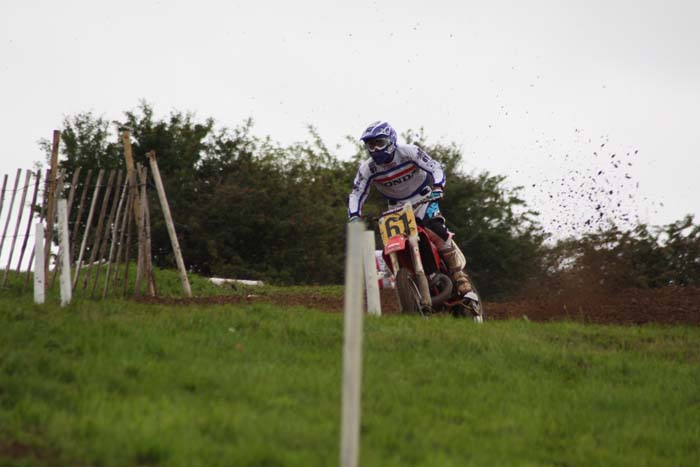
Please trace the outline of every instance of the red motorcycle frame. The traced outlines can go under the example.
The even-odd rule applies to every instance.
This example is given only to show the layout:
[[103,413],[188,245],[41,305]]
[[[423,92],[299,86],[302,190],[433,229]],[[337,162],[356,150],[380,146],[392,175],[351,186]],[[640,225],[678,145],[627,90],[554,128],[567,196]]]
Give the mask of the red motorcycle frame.
[[435,234],[417,223],[412,207],[435,200],[425,199],[414,204],[408,203],[385,212],[377,219],[383,245],[383,256],[385,261],[395,278],[400,308],[403,313],[419,313],[423,315],[433,312],[447,310],[458,316],[472,315],[475,321],[482,322],[485,316],[480,298],[475,290],[463,297],[458,293],[447,268],[438,251],[437,247],[433,241]]

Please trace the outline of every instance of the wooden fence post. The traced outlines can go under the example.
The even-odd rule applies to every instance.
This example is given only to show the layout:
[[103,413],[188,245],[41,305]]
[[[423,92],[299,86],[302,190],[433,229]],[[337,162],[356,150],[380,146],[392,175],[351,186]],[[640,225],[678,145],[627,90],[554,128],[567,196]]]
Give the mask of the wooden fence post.
[[72,287],[75,289],[79,278],[84,253],[90,231],[95,208],[105,170],[100,168],[94,190],[84,232],[78,257],[76,264]]
[[154,179],[156,186],[163,214],[165,218],[166,225],[171,242],[184,292],[187,297],[191,297],[192,293],[176,233],[172,217],[162,181],[156,159],[155,151],[152,151],[147,154],[151,168],[152,175]]
[[[45,174],[44,187],[42,198],[42,203],[40,208],[39,221],[43,223],[45,217],[47,200],[48,193],[49,181],[50,170],[47,169]],[[36,248],[32,248],[31,250],[28,267],[27,268],[25,282],[23,288],[26,288],[29,284],[31,278],[32,272],[32,264],[34,264],[35,260],[34,256],[36,252]],[[44,237],[42,235],[42,240]]]
[[[114,259],[114,255],[120,229],[123,225],[120,228],[120,223],[123,218],[122,214],[122,210],[128,186],[128,180],[125,179],[120,197],[118,203],[113,225],[112,223],[111,244],[107,259],[107,268],[105,282],[102,295],[102,299],[106,298],[108,291],[112,266]],[[118,274],[118,256],[117,258],[115,270]]]
[[60,271],[60,301],[62,307],[70,303],[72,298],[72,289],[70,273],[69,242],[68,225],[67,200],[62,198],[58,200],[58,223],[59,245],[59,260],[61,264]]
[[[54,218],[53,223],[57,223],[56,216],[57,200],[62,196],[62,192],[64,185],[65,169],[60,169],[58,175],[53,196],[54,196]],[[46,255],[48,264],[47,271],[49,271],[46,276],[47,290],[53,288],[57,275],[60,269],[60,259],[56,258],[54,266],[53,274],[50,273],[50,266],[51,250]],[[52,249],[52,244],[50,243],[48,247]]]
[[73,223],[73,229],[71,239],[71,249],[70,253],[71,263],[73,262],[73,258],[75,258],[75,249],[77,242],[77,236],[80,229],[80,223],[82,219],[82,214],[84,210],[84,205],[89,188],[93,173],[92,169],[89,169],[86,179],[84,183],[81,196],[78,210],[75,219]]
[[124,261],[125,269],[124,267],[123,290],[122,295],[126,296],[128,286],[129,270],[129,264],[131,249],[131,245],[133,217],[133,205],[136,200],[129,194],[128,206],[126,236],[126,241],[124,257]]
[[86,270],[83,282],[83,292],[85,293],[87,289],[89,281],[94,269],[94,265],[100,246],[102,239],[102,234],[104,226],[104,221],[114,181],[115,174],[115,170],[110,170],[107,185],[103,194],[101,206],[98,218],[97,226],[90,255],[88,262],[88,269]]
[[2,287],[6,286],[11,266],[12,259],[14,254],[14,250],[19,233],[20,226],[25,208],[25,203],[30,181],[31,171],[26,169],[25,182],[22,190],[22,194],[19,206],[16,225],[15,226],[14,234],[11,241],[7,264],[4,273]]
[[44,281],[45,288],[48,284],[48,278],[49,258],[52,246],[53,232],[53,225],[55,221],[55,194],[57,175],[58,154],[60,138],[60,131],[54,129],[53,138],[49,187],[49,195],[47,207],[47,229],[45,243],[45,249],[44,254],[46,255],[44,267],[45,269]]
[[4,204],[6,188],[8,179],[8,175],[6,173],[3,178],[3,181],[2,190],[0,193],[0,214],[1,216],[2,212]]
[[4,229],[2,235],[0,239],[0,255],[1,255],[5,241],[12,215],[14,203],[18,189],[20,178],[21,180],[21,169],[18,169],[17,172],[14,187],[10,201],[9,207]]
[[32,200],[30,206],[30,212],[24,237],[17,266],[16,272],[18,276],[21,274],[21,267],[26,248],[28,244],[29,237],[31,232],[31,228],[33,224],[34,216],[34,208],[36,204],[39,189],[41,174],[41,170],[37,170],[35,177],[36,178],[35,182],[34,191],[32,196]]
[[43,304],[45,301],[45,287],[44,283],[45,273],[44,262],[45,258],[44,253],[44,229],[43,224],[40,222],[35,225],[35,248],[34,281],[34,302],[38,304]]
[[98,262],[91,292],[91,296],[94,296],[97,285],[100,275],[101,267],[104,262],[107,244],[109,243],[110,233],[113,231],[112,226],[118,203],[119,203],[119,195],[120,193],[119,188],[121,184],[123,174],[121,168],[117,174],[117,178],[114,187],[112,199],[112,205],[108,214],[100,247],[98,254]]
[[139,164],[138,169],[140,187],[140,201],[142,205],[143,221],[143,236],[144,238],[142,256],[142,268],[143,276],[146,280],[146,288],[149,296],[155,296],[156,292],[154,274],[153,275],[151,236],[150,223],[150,216],[147,193],[147,176],[148,168]]
[[[122,134],[122,138],[124,146],[126,164],[131,196],[134,200],[133,205],[134,217],[138,233],[139,253],[139,264],[141,261],[141,254],[144,243],[143,232],[143,221],[142,204],[138,202],[139,198],[137,178],[133,157],[129,131],[125,130]],[[142,272],[140,267],[138,267],[136,277],[136,295],[140,294],[140,290],[141,276]]]
[[[122,259],[122,251],[124,251],[124,257],[128,256],[126,252],[127,248],[125,245],[128,243],[127,234],[131,227],[131,215],[132,211],[130,194],[128,191],[128,178],[125,182],[127,185],[127,193],[125,197],[125,202],[120,229],[116,256],[115,261],[115,266],[114,283],[113,288],[117,297],[118,295],[118,290],[120,282],[119,264]],[[125,259],[125,271],[127,265]]]

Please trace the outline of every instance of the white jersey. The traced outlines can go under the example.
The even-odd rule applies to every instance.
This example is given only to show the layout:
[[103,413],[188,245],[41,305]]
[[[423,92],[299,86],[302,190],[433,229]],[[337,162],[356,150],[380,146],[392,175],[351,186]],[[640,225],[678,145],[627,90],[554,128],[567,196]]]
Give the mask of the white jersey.
[[400,202],[408,199],[418,194],[425,188],[432,184],[445,187],[445,177],[441,164],[429,157],[426,153],[416,146],[411,144],[405,145],[398,144],[391,163],[383,164],[378,164],[370,158],[364,161],[360,166],[354,181],[353,189],[349,196],[348,207],[348,216],[361,215],[362,207],[369,193],[371,185],[375,187],[383,196],[391,201]]

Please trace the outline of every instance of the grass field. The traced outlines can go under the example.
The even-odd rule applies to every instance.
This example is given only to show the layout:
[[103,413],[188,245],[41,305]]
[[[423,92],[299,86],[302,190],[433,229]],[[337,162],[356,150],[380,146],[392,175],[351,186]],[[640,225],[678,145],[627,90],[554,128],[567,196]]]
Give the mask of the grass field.
[[[338,464],[342,338],[342,315],[303,309],[279,309],[262,304],[248,306],[168,307],[121,301],[79,302],[63,309],[51,304],[37,308],[27,296],[0,297],[0,465],[22,465],[325,466]],[[482,327],[466,320],[390,316],[365,320],[365,333],[360,464],[364,466],[563,465],[697,465],[700,458],[700,329],[679,327],[601,327],[567,323],[537,324],[524,321],[489,322]]]

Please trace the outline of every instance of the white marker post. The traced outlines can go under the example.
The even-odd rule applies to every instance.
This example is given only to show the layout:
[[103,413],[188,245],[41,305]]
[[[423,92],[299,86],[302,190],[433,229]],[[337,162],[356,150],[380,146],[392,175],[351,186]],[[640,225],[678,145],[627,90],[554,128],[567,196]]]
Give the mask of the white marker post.
[[364,272],[367,301],[367,309],[368,313],[377,316],[381,316],[381,306],[379,290],[375,254],[374,255],[375,245],[374,231],[368,230],[363,233],[363,254]]
[[45,288],[44,247],[44,228],[42,223],[37,223],[35,226],[35,247],[34,280],[34,302],[37,304],[43,304],[45,301]]
[[360,422],[362,343],[362,321],[363,317],[362,302],[363,289],[362,248],[364,227],[362,222],[354,222],[347,225],[347,237],[344,296],[344,337],[343,360],[342,393],[341,433],[340,448],[340,467],[354,467],[358,466],[360,438]]
[[64,198],[58,201],[58,223],[59,245],[59,259],[61,263],[60,278],[60,287],[61,307],[70,303],[72,298],[72,288],[70,270],[70,252],[68,228],[67,202]]

